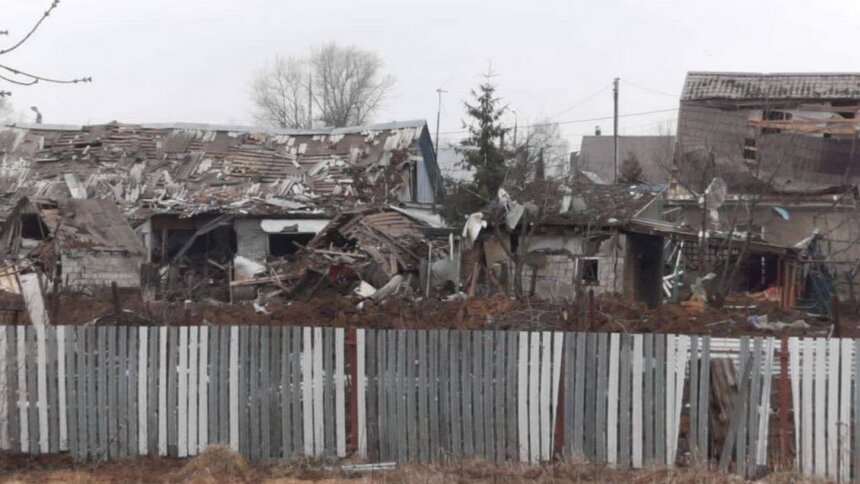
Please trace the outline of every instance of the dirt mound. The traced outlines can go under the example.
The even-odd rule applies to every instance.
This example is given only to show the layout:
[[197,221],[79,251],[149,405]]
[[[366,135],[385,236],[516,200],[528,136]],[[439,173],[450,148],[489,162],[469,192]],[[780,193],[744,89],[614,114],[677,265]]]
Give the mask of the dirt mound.
[[206,448],[202,454],[190,460],[173,476],[175,480],[180,482],[203,483],[238,482],[253,482],[253,472],[247,461],[239,453],[232,451],[227,445],[214,445]]

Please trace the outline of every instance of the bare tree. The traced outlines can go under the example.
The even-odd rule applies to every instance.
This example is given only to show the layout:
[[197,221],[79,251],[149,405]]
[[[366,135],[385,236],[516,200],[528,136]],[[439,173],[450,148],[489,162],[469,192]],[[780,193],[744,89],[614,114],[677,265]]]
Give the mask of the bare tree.
[[[65,84],[74,84],[82,82],[91,82],[93,78],[89,77],[70,79],[51,78],[20,70],[1,61],[2,57],[16,50],[25,44],[35,33],[52,12],[59,5],[59,0],[54,0],[49,7],[35,23],[28,32],[14,43],[8,47],[0,48],[0,80],[15,85],[28,86],[43,82]],[[11,92],[0,89],[0,98],[11,95]],[[0,30],[0,35],[9,35],[9,30]]]
[[310,63],[312,67],[314,88],[313,93],[314,104],[319,109],[319,119],[324,125],[338,127],[365,123],[376,110],[394,83],[393,76],[382,76],[383,61],[376,54],[353,46],[344,47],[334,43],[329,43],[315,50],[311,56]]
[[284,128],[311,128],[312,124],[310,84],[308,66],[306,62],[291,57],[286,59],[276,55],[273,63],[260,69],[255,76],[252,85],[252,96],[255,107],[254,117],[260,124]]

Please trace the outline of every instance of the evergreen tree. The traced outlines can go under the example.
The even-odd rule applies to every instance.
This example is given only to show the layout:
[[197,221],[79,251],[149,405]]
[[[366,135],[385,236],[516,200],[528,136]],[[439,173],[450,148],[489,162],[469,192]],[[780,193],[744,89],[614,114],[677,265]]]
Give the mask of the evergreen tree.
[[504,148],[504,137],[509,129],[502,127],[500,119],[506,111],[506,106],[500,106],[500,100],[495,94],[496,87],[490,83],[489,73],[477,91],[472,89],[473,103],[464,102],[469,121],[463,123],[469,134],[460,144],[465,166],[474,171],[472,182],[449,183],[447,195],[441,199],[440,213],[450,223],[456,225],[462,223],[464,216],[479,210],[490,201],[495,200],[498,190],[504,182],[508,155]]

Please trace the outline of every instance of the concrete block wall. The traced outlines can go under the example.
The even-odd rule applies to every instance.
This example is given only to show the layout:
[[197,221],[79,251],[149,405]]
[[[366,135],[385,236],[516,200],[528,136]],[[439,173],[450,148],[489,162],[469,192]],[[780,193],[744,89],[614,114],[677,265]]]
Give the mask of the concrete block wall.
[[262,230],[259,219],[239,219],[234,221],[234,228],[237,239],[237,254],[250,259],[260,262],[265,261],[268,253],[268,234]]
[[108,286],[115,282],[120,287],[140,287],[140,267],[143,261],[143,256],[119,253],[78,251],[61,255],[62,271],[62,282],[66,287],[79,288],[90,286]]

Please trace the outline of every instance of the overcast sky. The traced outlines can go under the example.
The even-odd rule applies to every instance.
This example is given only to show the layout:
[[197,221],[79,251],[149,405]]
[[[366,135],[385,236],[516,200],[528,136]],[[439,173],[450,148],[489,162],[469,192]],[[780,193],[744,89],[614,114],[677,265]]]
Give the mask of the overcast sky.
[[[547,118],[560,122],[573,148],[599,124],[610,135],[612,120],[573,122],[612,115],[612,77],[621,77],[621,115],[676,108],[685,73],[692,70],[775,72],[798,71],[860,71],[860,3],[856,0],[797,0],[643,1],[621,0],[577,1],[415,1],[365,2],[357,0],[300,1],[224,0],[64,0],[36,35],[22,48],[1,58],[5,64],[55,77],[93,76],[93,84],[70,86],[44,85],[21,87],[0,83],[0,90],[13,90],[12,103],[32,121],[29,105],[38,105],[48,123],[159,122],[252,123],[248,84],[255,70],[276,54],[302,56],[319,43],[335,41],[375,51],[384,59],[386,71],[396,77],[396,87],[374,120],[382,121],[424,118],[435,128],[438,87],[448,90],[442,99],[442,137],[457,137],[463,115],[462,104],[491,62],[499,94],[516,112],[519,125]],[[9,38],[0,37],[0,46],[26,31],[51,0],[0,0],[0,30],[11,30]],[[676,111],[621,118],[621,134],[656,134],[675,121]]]

